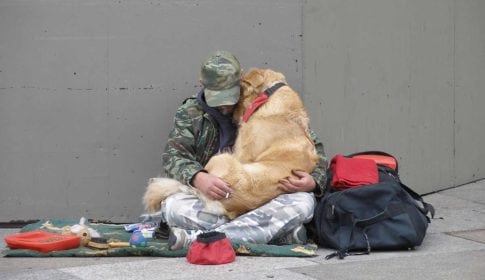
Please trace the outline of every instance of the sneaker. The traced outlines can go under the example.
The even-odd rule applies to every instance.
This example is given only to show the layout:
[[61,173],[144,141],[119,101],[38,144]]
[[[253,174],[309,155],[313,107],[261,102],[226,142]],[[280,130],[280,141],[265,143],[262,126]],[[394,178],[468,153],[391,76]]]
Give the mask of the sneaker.
[[161,239],[165,240],[169,238],[170,229],[166,222],[161,222],[159,226],[155,231],[155,238],[157,239]]
[[289,244],[305,244],[308,242],[307,231],[305,226],[304,225],[300,225],[300,226],[296,228],[292,231],[290,235],[291,239],[292,242]]
[[202,233],[202,231],[200,230],[186,230],[179,228],[172,227],[169,234],[168,239],[168,246],[169,250],[176,250],[180,249],[187,248],[192,244],[192,242],[196,240],[198,234]]
[[287,234],[270,242],[270,244],[281,245],[302,244],[306,244],[308,240],[307,233],[306,229],[304,225],[300,225]]

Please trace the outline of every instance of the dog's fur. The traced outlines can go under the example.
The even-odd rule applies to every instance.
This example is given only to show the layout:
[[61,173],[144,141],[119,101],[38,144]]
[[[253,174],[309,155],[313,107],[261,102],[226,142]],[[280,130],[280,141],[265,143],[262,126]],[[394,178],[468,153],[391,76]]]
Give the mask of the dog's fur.
[[144,204],[147,211],[152,212],[160,210],[160,202],[170,195],[179,192],[186,192],[193,193],[200,197],[211,211],[226,215],[232,219],[248,211],[256,208],[284,192],[278,187],[278,181],[291,176],[291,170],[302,170],[310,173],[315,167],[318,161],[318,157],[312,140],[309,135],[308,116],[299,95],[287,85],[280,88],[269,98],[268,102],[255,111],[246,123],[242,121],[242,115],[260,93],[279,82],[286,82],[283,74],[267,69],[251,69],[242,79],[240,100],[234,111],[234,118],[239,125],[238,134],[232,154],[226,153],[213,156],[205,167],[208,172],[224,179],[231,187],[232,192],[229,198],[218,201],[211,200],[194,188],[186,186],[174,180],[165,178],[151,178],[143,199]]

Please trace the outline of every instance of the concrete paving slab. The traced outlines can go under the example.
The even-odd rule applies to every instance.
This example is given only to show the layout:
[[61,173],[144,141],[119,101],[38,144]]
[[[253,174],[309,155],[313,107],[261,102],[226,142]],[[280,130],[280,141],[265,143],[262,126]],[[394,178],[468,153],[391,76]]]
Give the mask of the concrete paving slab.
[[371,280],[388,279],[424,279],[428,280],[433,279],[465,279],[469,280],[476,279],[484,279],[485,273],[485,267],[482,262],[485,258],[485,250],[468,252],[440,254],[439,257],[432,255],[427,255],[416,257],[405,257],[367,261],[353,262],[341,262],[316,265],[290,269],[291,271],[301,273],[314,279],[367,279]]
[[475,241],[477,242],[484,243],[485,245],[485,228],[484,230],[480,230],[464,231],[455,232],[447,233],[450,235],[463,238],[469,240]]
[[459,231],[464,230],[469,230],[484,229],[485,227],[485,204],[476,203],[468,200],[438,193],[424,197],[426,201],[430,203],[435,207],[436,214],[430,225],[428,232],[430,233]]
[[61,271],[55,270],[42,270],[44,271],[28,272],[12,272],[4,273],[0,272],[0,279],[5,280],[20,280],[18,279],[27,280],[50,280],[54,279],[59,280],[77,280],[81,279],[69,274]]
[[115,264],[94,265],[87,267],[73,267],[60,269],[61,271],[83,279],[150,279],[155,275],[160,279],[217,279],[229,275],[239,275],[248,277],[248,274],[254,274],[254,276],[269,275],[273,275],[274,271],[290,268],[310,266],[315,264],[306,258],[242,257],[237,257],[235,262],[227,264],[214,266],[194,265],[187,262],[185,258],[172,258],[174,259],[161,258],[138,262]]
[[481,243],[478,243],[474,241],[456,237],[454,237],[444,233],[438,233],[434,234],[428,234],[425,238],[421,246],[417,247],[417,248],[414,252],[421,254],[436,254],[456,252],[462,252],[476,250],[485,250],[485,244]]
[[28,257],[24,258],[18,257],[12,258],[8,257],[0,258],[0,272],[31,271],[50,269],[66,268],[71,267],[86,267],[94,265],[120,263],[135,263],[141,261],[152,259],[152,257],[125,257],[83,258],[70,257],[64,258],[30,258]]
[[372,251],[370,255],[349,256],[342,260],[335,258],[329,260],[325,260],[325,256],[335,251],[334,250],[328,249],[319,249],[318,252],[319,256],[315,258],[309,259],[313,262],[324,264],[350,262],[363,262],[376,260],[413,257],[419,258],[425,255],[438,255],[444,253],[458,253],[475,250],[485,250],[485,244],[479,243],[469,240],[448,235],[444,233],[436,233],[434,234],[428,234],[425,238],[421,246],[418,247],[414,250],[390,251]]
[[[157,274],[149,276],[150,278],[163,279],[170,280],[168,279],[203,280],[211,280],[216,279],[216,277],[224,279],[241,280],[261,279],[296,280],[309,280],[314,278],[309,276],[305,276],[304,274],[284,269],[269,271],[253,271],[249,269],[247,272],[236,272],[228,271],[222,276],[217,274],[207,275],[209,274],[189,276],[184,272],[172,277],[167,278],[166,274],[161,276]],[[0,279],[10,280],[11,279],[38,279],[42,280],[53,279],[67,279],[82,280],[100,279],[98,274],[77,276],[57,270],[45,270],[36,275],[25,273],[0,273]],[[118,280],[127,279],[141,279],[136,272],[125,275],[113,275],[110,277],[102,279],[107,280],[114,279]]]
[[471,201],[476,203],[485,204],[485,180],[481,180],[476,182],[475,182],[458,187],[446,190],[440,192],[440,194],[450,196],[461,198],[466,200]]

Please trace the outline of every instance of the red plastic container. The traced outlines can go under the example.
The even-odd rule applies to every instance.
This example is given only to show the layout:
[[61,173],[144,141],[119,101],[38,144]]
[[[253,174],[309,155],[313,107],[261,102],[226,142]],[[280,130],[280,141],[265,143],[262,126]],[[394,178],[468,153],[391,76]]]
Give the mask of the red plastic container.
[[5,237],[4,239],[7,245],[11,249],[27,249],[39,251],[45,253],[53,251],[58,251],[76,248],[80,246],[80,237],[72,235],[64,235],[43,231],[38,230],[22,233],[18,233]]

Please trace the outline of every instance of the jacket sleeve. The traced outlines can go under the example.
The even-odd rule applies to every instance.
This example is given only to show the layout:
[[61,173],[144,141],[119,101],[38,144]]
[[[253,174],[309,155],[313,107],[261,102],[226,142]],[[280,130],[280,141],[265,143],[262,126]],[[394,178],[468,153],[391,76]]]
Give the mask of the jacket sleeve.
[[319,157],[319,162],[314,170],[311,174],[313,177],[317,185],[314,190],[315,197],[321,197],[324,193],[326,188],[327,182],[327,177],[326,172],[328,164],[327,158],[325,154],[324,147],[323,143],[319,140],[318,136],[313,132],[315,131],[310,131],[310,135],[314,142],[317,153]]
[[162,170],[165,176],[177,180],[182,183],[190,186],[192,177],[198,172],[203,170],[202,164],[197,161],[196,153],[195,134],[193,130],[193,118],[190,113],[192,110],[182,105],[178,109],[174,118],[174,124],[170,134],[162,156]]

